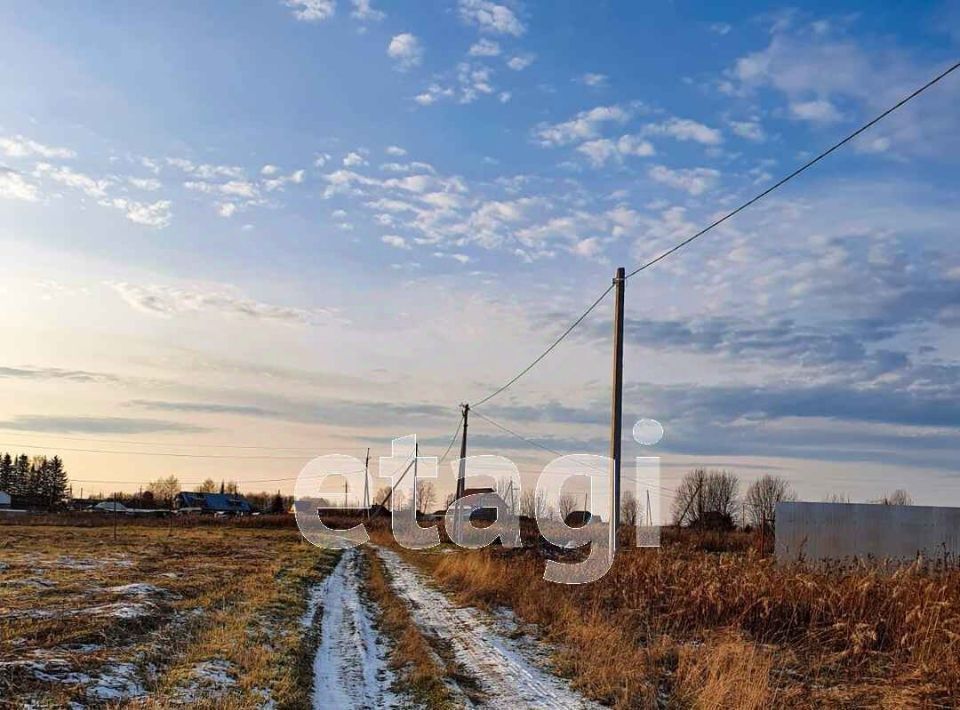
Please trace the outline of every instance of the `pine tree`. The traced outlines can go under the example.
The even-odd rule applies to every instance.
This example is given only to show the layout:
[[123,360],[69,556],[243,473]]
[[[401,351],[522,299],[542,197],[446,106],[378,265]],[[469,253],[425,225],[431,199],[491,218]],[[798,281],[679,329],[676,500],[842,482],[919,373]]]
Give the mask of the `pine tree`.
[[62,502],[66,495],[69,484],[68,476],[62,461],[59,456],[55,456],[46,462],[45,481],[45,491],[47,498],[47,504],[52,507],[56,506]]
[[25,454],[21,454],[16,459],[14,465],[14,471],[11,494],[21,496],[25,496],[29,495],[30,476],[30,460]]
[[0,460],[0,491],[10,494],[12,494],[12,487],[14,480],[14,466],[12,456],[8,453],[4,453]]

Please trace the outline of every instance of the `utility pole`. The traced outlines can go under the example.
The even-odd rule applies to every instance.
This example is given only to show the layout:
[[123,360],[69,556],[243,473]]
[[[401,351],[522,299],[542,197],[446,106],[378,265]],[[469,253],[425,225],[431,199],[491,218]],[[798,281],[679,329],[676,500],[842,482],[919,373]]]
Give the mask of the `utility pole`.
[[617,535],[620,517],[620,488],[622,445],[621,439],[622,427],[623,352],[624,301],[625,267],[618,267],[613,283],[615,289],[613,326],[614,326],[612,391],[610,456],[612,460],[611,481],[609,552],[612,559],[617,549]]
[[343,507],[345,511],[348,507],[348,482],[344,479],[344,505]]
[[646,495],[646,518],[648,527],[653,527],[652,510],[650,500],[650,492],[647,488]]
[[368,521],[370,518],[369,483],[369,469],[370,447],[367,448],[365,463],[365,471],[364,492],[363,505],[366,512],[366,517]]
[[468,420],[470,405],[464,402],[461,406],[463,421],[459,468],[456,492],[456,496],[457,500],[455,504],[456,517],[455,532],[457,541],[460,537],[459,532],[461,524],[461,515],[462,511],[460,500],[463,497],[465,488],[465,461],[467,453],[467,442]]
[[413,475],[413,500],[412,502],[414,514],[414,519],[416,519],[417,509],[418,511],[417,488],[418,460],[419,454],[419,441],[415,445],[415,451]]

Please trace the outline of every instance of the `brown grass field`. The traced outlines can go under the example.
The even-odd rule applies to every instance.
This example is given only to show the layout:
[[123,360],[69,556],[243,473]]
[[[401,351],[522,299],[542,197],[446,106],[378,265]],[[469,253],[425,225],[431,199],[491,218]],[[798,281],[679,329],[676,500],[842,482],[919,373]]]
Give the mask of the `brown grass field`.
[[163,524],[120,524],[115,541],[112,526],[103,523],[86,526],[1,525],[0,539],[0,707],[23,707],[32,700],[36,707],[66,707],[70,701],[106,706],[122,695],[137,695],[139,707],[307,707],[311,688],[310,663],[314,631],[300,628],[308,586],[322,578],[335,557],[303,542],[295,528],[255,528],[232,525],[167,526]]
[[[960,570],[912,567],[892,571],[843,564],[820,570],[778,566],[754,547],[756,540],[742,535],[701,537],[668,535],[661,550],[624,549],[609,574],[593,585],[567,586],[543,582],[543,549],[401,552],[465,605],[511,608],[524,624],[534,624],[552,651],[553,666],[587,696],[617,708],[695,708],[840,707],[939,708],[960,706]],[[74,701],[89,706],[276,708],[309,708],[317,627],[302,624],[309,589],[325,577],[337,556],[304,543],[289,518],[240,521],[127,521],[118,527],[87,517],[79,524],[0,524],[0,707],[63,707]],[[380,629],[389,640],[389,661],[411,706],[434,708],[454,707],[448,687],[459,670],[444,649],[435,647],[417,629],[404,602],[395,595],[380,559],[368,549],[360,572]],[[379,544],[390,544],[385,530],[374,535]]]

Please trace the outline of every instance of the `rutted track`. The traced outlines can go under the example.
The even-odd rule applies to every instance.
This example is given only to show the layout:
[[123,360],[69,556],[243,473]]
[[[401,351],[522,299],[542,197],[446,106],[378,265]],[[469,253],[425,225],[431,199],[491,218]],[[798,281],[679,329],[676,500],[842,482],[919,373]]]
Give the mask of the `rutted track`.
[[504,636],[475,609],[455,606],[446,595],[430,586],[418,571],[400,559],[397,553],[380,548],[378,552],[390,574],[395,592],[409,604],[414,621],[425,634],[436,638],[450,646],[458,663],[476,680],[484,695],[483,707],[567,708],[571,709],[594,708],[599,706],[570,689],[566,682],[538,666],[535,660],[525,653],[520,644]]
[[314,663],[313,707],[317,709],[341,708],[346,709],[400,707],[399,699],[389,690],[394,678],[386,664],[384,648],[373,625],[369,609],[360,594],[360,586],[363,577],[360,565],[361,554],[356,548],[345,551],[337,565],[318,590],[319,602],[322,608],[321,635]]

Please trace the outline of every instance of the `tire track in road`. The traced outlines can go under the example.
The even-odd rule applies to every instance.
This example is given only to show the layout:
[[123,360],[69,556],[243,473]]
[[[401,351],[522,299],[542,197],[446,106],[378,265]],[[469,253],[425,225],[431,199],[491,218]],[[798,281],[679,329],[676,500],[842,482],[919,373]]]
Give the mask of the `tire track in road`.
[[386,650],[381,639],[375,629],[367,602],[361,597],[360,588],[364,576],[360,564],[361,555],[358,549],[349,549],[343,553],[338,563],[318,590],[319,604],[322,609],[319,644],[313,663],[314,678],[312,704],[316,710],[343,709],[372,709],[400,707],[399,699],[389,690],[394,678],[386,662]]
[[601,707],[572,690],[567,682],[546,670],[517,642],[504,636],[477,609],[457,606],[444,594],[431,586],[417,570],[405,562],[393,551],[379,548],[378,552],[390,575],[394,591],[410,605],[413,619],[422,632],[446,644],[452,649],[455,659],[477,682],[484,695],[483,707],[585,709]]

